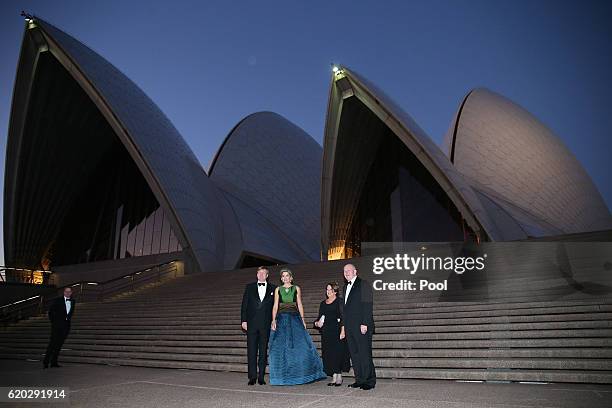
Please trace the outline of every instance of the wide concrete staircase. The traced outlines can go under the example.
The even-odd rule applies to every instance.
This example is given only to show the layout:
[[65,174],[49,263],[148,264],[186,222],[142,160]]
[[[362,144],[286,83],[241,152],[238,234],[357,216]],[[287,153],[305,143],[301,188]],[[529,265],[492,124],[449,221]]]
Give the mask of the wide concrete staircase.
[[[372,344],[378,378],[403,378],[508,381],[612,383],[612,299],[605,296],[585,296],[568,290],[563,277],[551,276],[539,283],[530,281],[516,269],[512,279],[489,279],[484,293],[482,285],[463,282],[464,290],[456,291],[453,299],[444,299],[439,292],[375,292],[375,309],[376,333]],[[103,302],[79,303],[77,307],[70,336],[64,346],[60,361],[103,364],[246,372],[246,337],[240,327],[240,306],[244,285],[254,280],[254,268],[184,276],[155,287]],[[49,333],[49,324],[45,316],[38,316],[0,330],[0,358],[42,360]],[[293,266],[297,282],[302,288],[307,321],[314,322],[326,283],[331,280],[342,281],[342,261]],[[460,277],[451,275],[448,280],[451,287],[461,284]],[[320,336],[316,330],[310,329],[314,341],[320,348]],[[270,281],[278,282],[278,268],[273,268]],[[371,281],[381,277],[363,273]],[[491,288],[496,288],[496,298],[491,299]],[[358,261],[367,269],[368,259]]]

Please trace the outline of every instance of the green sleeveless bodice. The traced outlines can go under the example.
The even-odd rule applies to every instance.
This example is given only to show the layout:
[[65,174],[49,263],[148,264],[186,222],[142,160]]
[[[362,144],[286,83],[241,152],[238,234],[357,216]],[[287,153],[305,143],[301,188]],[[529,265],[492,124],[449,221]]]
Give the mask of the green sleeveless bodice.
[[296,302],[297,298],[297,293],[296,286],[291,286],[290,288],[286,288],[282,286],[279,287],[280,302],[283,303],[289,303]]
[[293,313],[298,312],[297,303],[297,291],[296,286],[291,286],[290,288],[286,288],[282,286],[278,287],[279,293],[279,306],[278,313],[286,313],[288,312]]

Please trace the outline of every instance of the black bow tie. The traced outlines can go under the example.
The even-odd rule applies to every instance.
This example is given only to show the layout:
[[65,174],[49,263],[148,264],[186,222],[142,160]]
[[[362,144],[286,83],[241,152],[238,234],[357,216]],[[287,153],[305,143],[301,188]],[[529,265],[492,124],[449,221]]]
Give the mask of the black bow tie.
[[265,283],[258,283],[258,286],[265,286]]
[[350,286],[352,283],[350,280],[347,284],[347,286]]
[[73,300],[71,299],[65,299],[66,302],[70,302]]

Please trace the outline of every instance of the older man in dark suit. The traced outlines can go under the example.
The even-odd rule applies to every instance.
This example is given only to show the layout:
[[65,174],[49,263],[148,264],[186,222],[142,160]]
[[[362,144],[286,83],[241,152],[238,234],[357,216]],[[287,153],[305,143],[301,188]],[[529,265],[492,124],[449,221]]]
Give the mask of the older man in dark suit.
[[374,332],[373,307],[373,297],[371,285],[357,276],[357,270],[353,264],[346,264],[344,268],[344,276],[347,282],[344,287],[344,324],[347,341],[355,376],[355,382],[348,386],[365,390],[374,389],[376,382],[376,375],[372,357],[372,336]]

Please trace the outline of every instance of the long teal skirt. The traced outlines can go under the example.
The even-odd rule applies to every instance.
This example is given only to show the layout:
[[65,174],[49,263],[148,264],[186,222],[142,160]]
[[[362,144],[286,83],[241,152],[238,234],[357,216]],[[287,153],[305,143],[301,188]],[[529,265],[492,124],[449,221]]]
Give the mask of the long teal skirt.
[[309,383],[325,378],[322,361],[310,336],[304,327],[299,313],[293,312],[278,313],[276,320],[277,324],[276,330],[271,332],[269,342],[269,361],[270,385],[293,385]]

